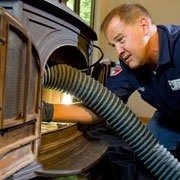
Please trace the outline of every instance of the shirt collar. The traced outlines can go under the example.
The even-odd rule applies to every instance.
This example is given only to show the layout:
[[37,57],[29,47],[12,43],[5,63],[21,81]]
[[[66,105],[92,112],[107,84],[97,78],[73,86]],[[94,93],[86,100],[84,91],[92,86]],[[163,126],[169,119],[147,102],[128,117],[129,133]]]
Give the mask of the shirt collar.
[[172,60],[170,52],[170,45],[168,37],[168,35],[162,28],[158,27],[159,43],[159,55],[158,64],[157,68],[161,67],[160,66],[168,63]]

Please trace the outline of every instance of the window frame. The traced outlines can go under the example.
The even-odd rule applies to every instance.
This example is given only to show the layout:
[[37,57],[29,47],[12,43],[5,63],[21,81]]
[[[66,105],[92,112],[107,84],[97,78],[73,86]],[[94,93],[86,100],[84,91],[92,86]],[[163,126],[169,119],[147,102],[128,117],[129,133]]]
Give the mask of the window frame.
[[[95,0],[91,0],[91,6],[90,21],[90,27],[93,28],[94,26],[94,19],[95,5]],[[74,12],[76,12],[79,16],[80,14],[80,1],[82,0],[74,0],[74,7],[73,8]]]

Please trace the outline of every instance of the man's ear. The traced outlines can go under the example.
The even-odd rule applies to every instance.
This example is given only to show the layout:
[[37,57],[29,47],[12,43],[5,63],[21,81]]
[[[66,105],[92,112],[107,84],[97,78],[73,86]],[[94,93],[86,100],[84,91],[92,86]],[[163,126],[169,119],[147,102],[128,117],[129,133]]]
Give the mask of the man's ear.
[[141,17],[139,22],[141,27],[142,27],[142,29],[144,33],[144,35],[148,35],[150,30],[150,23],[149,19],[145,17]]

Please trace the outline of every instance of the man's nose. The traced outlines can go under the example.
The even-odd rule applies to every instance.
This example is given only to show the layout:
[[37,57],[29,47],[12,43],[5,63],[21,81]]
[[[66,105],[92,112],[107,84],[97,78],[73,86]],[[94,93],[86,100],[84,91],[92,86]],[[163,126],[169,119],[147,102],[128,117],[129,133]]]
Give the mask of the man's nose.
[[116,51],[118,55],[118,57],[121,57],[123,55],[124,51],[123,47],[117,44],[114,46],[116,47]]

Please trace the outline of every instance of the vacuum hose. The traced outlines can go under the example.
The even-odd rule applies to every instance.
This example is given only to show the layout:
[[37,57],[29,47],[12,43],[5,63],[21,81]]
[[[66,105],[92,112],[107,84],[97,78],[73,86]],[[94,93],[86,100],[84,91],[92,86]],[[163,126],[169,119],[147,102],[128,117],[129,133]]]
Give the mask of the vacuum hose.
[[83,101],[83,103],[98,115],[105,119],[113,128],[132,148],[139,158],[155,177],[159,179],[167,180],[171,179],[176,180],[180,179],[180,164],[176,158],[165,148],[161,145],[160,145],[158,141],[153,135],[146,127],[130,109],[117,97],[110,91],[97,81],[78,70],[69,66],[60,64],[48,68],[45,70],[44,79],[44,87],[46,88],[58,90],[64,92],[70,93],[77,98]]

